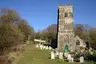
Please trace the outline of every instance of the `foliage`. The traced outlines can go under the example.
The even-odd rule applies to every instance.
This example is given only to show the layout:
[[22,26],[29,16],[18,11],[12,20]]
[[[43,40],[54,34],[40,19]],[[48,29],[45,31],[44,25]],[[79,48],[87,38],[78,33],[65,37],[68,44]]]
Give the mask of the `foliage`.
[[95,49],[96,49],[96,30],[90,30],[89,34],[90,32],[89,37],[90,35],[90,41],[89,39],[90,43],[90,46]]
[[57,27],[57,25],[55,24],[53,24],[49,26],[48,27],[41,31],[37,32],[35,38],[37,38],[45,40],[49,42],[50,42],[54,39],[56,39]]
[[[75,36],[79,36],[82,40],[83,39],[84,42],[88,42],[92,48],[96,49],[95,45],[96,47],[96,36],[95,38],[96,34],[95,36],[96,32],[96,28],[92,29],[94,28],[87,24],[76,24],[74,28],[74,30]],[[56,39],[57,35],[57,25],[55,24],[53,24],[49,26],[48,27],[41,31],[37,32],[35,38],[40,39],[42,39],[48,41],[49,43],[53,41],[54,40],[58,40]]]
[[[26,20],[21,19],[17,12],[15,10],[9,9],[0,9],[0,53],[1,51],[3,55],[3,51],[4,53],[7,49],[8,51],[10,47],[12,47],[16,46],[20,44],[21,44],[25,43],[23,42],[29,39],[28,38],[31,40],[33,40],[34,36],[34,29],[28,25]],[[29,37],[30,35],[30,39]]]
[[79,36],[80,38],[84,40],[84,42],[89,42],[90,46],[95,49],[96,49],[96,36],[95,38],[96,34],[96,28],[92,28],[91,26],[84,24],[86,25],[80,24],[78,24],[76,25],[74,31],[75,29],[75,35]]

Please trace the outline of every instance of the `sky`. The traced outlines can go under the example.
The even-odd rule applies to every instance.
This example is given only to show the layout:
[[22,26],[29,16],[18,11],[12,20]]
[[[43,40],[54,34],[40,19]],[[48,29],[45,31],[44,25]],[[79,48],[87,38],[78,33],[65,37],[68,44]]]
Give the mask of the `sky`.
[[28,21],[28,24],[33,27],[36,32],[39,30],[41,30],[47,27],[52,24],[57,24],[57,14],[58,4],[66,5],[68,4],[72,4],[73,6],[74,23],[75,24],[88,24],[94,27],[96,27],[96,0],[0,0],[0,8],[7,8],[16,10],[19,14],[21,18],[22,18]]

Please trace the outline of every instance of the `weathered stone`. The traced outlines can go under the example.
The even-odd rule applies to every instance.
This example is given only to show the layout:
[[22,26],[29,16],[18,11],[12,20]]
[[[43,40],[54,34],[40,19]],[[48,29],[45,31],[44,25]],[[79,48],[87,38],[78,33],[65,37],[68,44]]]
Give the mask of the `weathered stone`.
[[59,55],[59,59],[63,60],[63,52],[60,52]]
[[43,45],[41,43],[40,47],[41,51],[43,49]]
[[47,46],[43,46],[43,49],[47,48],[45,47]]
[[72,59],[71,57],[71,54],[68,54],[68,55],[67,59],[70,63]]
[[72,5],[67,5],[69,6],[58,6],[58,46],[59,50],[63,50],[64,46],[67,45],[70,47],[70,45],[71,47],[73,42],[74,44],[73,40],[74,36],[73,27],[73,18]]
[[64,55],[67,59],[68,56],[68,52],[65,52]]
[[74,62],[74,58],[71,58],[71,62]]
[[59,56],[59,52],[57,50],[55,53],[55,57],[58,57]]
[[40,46],[37,44],[36,47],[37,48]]
[[48,46],[46,46],[46,50],[48,50]]
[[[64,46],[68,45],[69,50],[73,51],[77,49],[78,51],[80,46],[86,47],[85,46],[83,40],[81,39],[77,36],[75,38],[74,33],[74,24],[73,20],[74,22],[73,17],[73,10],[72,5],[63,5],[65,6],[59,5],[58,8],[58,23],[57,21],[58,25],[58,30],[57,31],[58,35],[57,33],[58,37],[57,36],[58,40],[57,38],[58,46],[58,50],[63,51],[64,47]],[[81,44],[76,44],[79,42],[77,42],[79,39],[80,43]]]
[[55,54],[53,50],[51,53],[51,59],[55,59]]
[[51,50],[52,48],[51,49],[50,45],[48,49]]
[[82,55],[80,58],[80,62],[83,63],[84,61],[84,57]]

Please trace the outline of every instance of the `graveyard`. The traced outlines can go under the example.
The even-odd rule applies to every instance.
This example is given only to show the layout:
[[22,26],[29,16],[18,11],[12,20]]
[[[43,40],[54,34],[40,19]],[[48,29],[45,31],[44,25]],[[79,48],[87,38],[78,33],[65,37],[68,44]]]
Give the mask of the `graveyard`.
[[25,50],[21,56],[18,56],[18,58],[14,60],[13,64],[95,64],[95,62],[91,62],[85,61],[81,63],[79,62],[69,62],[63,59],[63,61],[61,57],[61,59],[57,58],[51,58],[51,51],[53,50],[47,50],[49,49],[45,50],[47,49],[41,49],[35,45],[37,45],[38,44],[33,44],[32,42],[28,44],[27,45],[25,49]]

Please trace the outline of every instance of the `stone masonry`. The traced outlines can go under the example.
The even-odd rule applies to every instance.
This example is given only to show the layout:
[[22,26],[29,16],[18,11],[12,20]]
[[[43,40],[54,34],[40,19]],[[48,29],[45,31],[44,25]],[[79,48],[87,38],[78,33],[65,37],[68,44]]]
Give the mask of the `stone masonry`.
[[74,24],[73,20],[74,22],[73,17],[73,10],[72,5],[62,5],[64,6],[60,5],[58,7],[58,32],[57,30],[58,34],[57,40],[58,44],[58,49],[62,51],[65,45],[68,45],[69,49],[73,49],[74,47],[74,28],[73,30],[74,27],[73,22]]

